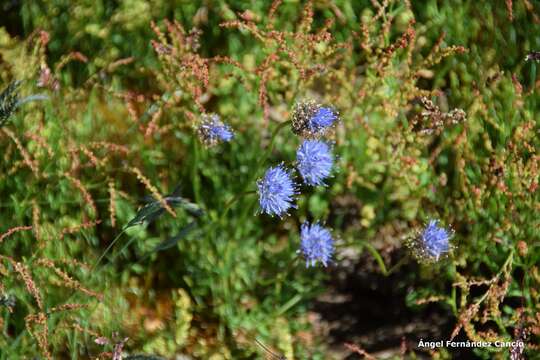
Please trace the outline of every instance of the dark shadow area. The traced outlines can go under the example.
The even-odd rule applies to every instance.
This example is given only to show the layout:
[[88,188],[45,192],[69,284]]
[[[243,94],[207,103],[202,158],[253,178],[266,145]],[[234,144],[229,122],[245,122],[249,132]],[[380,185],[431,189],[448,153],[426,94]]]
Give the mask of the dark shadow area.
[[[388,277],[382,275],[374,261],[368,254],[363,254],[354,266],[336,267],[330,270],[330,278],[327,284],[329,291],[316,301],[314,309],[321,317],[322,328],[328,329],[328,344],[339,353],[343,353],[344,343],[356,344],[377,358],[388,358],[392,355],[399,355],[402,342],[405,341],[408,355],[413,350],[419,358],[431,358],[427,349],[418,349],[418,340],[429,341],[448,340],[456,321],[450,311],[443,308],[440,304],[432,303],[414,307],[406,306],[406,295],[418,286],[406,280],[404,274],[414,274],[418,272],[418,265],[410,261]],[[453,359],[473,359],[477,358],[471,349],[456,349],[451,351]],[[394,264],[404,254],[396,250],[392,256]],[[468,338],[460,333],[454,341],[464,341]],[[344,359],[360,359],[359,355],[351,354]]]
[[22,18],[20,15],[20,9],[22,5],[22,0],[4,0],[0,2],[0,27],[4,27],[10,36],[16,36],[23,37],[23,29]]

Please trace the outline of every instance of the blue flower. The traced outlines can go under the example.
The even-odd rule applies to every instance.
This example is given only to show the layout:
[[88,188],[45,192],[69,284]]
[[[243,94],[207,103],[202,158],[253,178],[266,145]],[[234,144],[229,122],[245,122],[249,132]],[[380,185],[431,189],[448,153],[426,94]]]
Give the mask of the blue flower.
[[321,132],[332,126],[337,120],[337,116],[333,109],[326,107],[320,107],[314,115],[309,119],[308,126],[310,130],[315,133]]
[[257,182],[260,206],[263,212],[270,215],[276,215],[281,216],[287,212],[290,208],[294,206],[294,196],[296,193],[296,185],[292,179],[290,173],[281,164],[277,166],[269,168],[262,179]]
[[207,145],[212,146],[216,144],[221,141],[227,142],[231,140],[234,136],[233,132],[230,126],[223,123],[220,119],[218,115],[214,114],[204,114],[203,119],[198,129],[199,134],[203,142]]
[[333,108],[322,106],[313,100],[303,100],[296,103],[292,111],[291,123],[292,125],[292,131],[297,135],[309,138],[317,138],[324,134],[326,130],[333,126],[339,119],[338,113]]
[[440,256],[448,252],[450,248],[449,240],[452,236],[452,232],[445,229],[445,228],[438,226],[439,220],[431,220],[423,231],[420,235],[421,245],[427,256],[436,260],[438,260]]
[[305,183],[313,186],[320,185],[324,185],[323,180],[329,176],[333,165],[333,157],[330,146],[326,142],[315,140],[304,140],[297,151],[297,167]]
[[315,266],[316,262],[319,261],[326,267],[334,252],[334,243],[330,231],[316,223],[311,225],[306,222],[301,227],[301,240],[300,249],[306,260],[306,267]]

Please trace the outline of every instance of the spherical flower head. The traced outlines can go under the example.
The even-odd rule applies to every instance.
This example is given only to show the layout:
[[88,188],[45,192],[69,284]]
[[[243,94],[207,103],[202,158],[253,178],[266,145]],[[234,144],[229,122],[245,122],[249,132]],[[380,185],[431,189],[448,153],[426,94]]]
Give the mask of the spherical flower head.
[[271,215],[283,216],[292,207],[294,207],[294,196],[297,192],[296,189],[296,185],[293,180],[290,173],[281,164],[277,166],[269,168],[262,179],[257,182],[259,202],[262,212]]
[[310,119],[308,123],[309,128],[311,132],[318,133],[323,131],[332,126],[338,119],[337,115],[334,110],[328,107],[320,107],[314,115]]
[[303,179],[306,184],[314,186],[320,185],[324,185],[324,180],[330,175],[334,159],[329,145],[325,142],[317,140],[304,140],[297,150],[297,168]]
[[331,234],[329,230],[321,226],[317,223],[311,225],[307,222],[301,225],[301,238],[300,251],[306,259],[306,267],[315,266],[316,262],[319,261],[326,267],[334,252],[334,242]]
[[308,138],[316,138],[322,135],[338,121],[338,115],[336,111],[329,107],[322,106],[313,100],[305,100],[296,103],[292,113],[292,129],[295,134]]
[[450,240],[453,235],[452,230],[448,230],[443,227],[439,226],[439,220],[430,220],[424,230],[419,234],[418,238],[419,256],[424,258],[427,260],[434,260],[438,262],[439,258],[450,251]]
[[405,245],[410,249],[413,256],[421,263],[430,263],[437,262],[454,248],[451,242],[454,232],[451,228],[446,228],[439,225],[439,220],[435,219],[431,219],[423,229],[416,230],[409,236],[405,240]]
[[205,144],[209,146],[213,146],[221,142],[228,142],[235,136],[230,126],[227,125],[222,122],[217,114],[203,114],[201,124],[199,125],[198,132],[201,139]]

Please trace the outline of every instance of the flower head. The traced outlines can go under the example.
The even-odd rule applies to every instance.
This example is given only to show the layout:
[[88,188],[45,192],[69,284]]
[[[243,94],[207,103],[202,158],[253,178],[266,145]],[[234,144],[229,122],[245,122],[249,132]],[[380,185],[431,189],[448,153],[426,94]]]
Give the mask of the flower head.
[[267,170],[263,178],[257,182],[260,206],[263,212],[270,215],[276,215],[281,216],[287,212],[293,206],[294,196],[296,193],[296,185],[292,179],[290,173],[285,169],[283,165],[278,165]]
[[437,259],[443,254],[449,252],[449,241],[452,235],[449,231],[442,227],[439,227],[438,224],[439,220],[431,220],[428,224],[424,230],[421,235],[423,246],[427,253],[432,257]]
[[329,107],[322,106],[313,100],[304,100],[306,101],[301,101],[296,104],[292,112],[292,129],[295,134],[310,138],[315,138],[324,134],[326,130],[335,124],[338,119],[338,115],[336,111]]
[[221,141],[226,142],[230,141],[234,136],[233,132],[230,126],[227,125],[222,122],[217,114],[203,114],[201,124],[199,125],[198,132],[200,137],[205,144],[209,146],[213,146]]
[[301,238],[300,251],[304,256],[306,260],[306,267],[315,266],[316,262],[319,261],[326,267],[334,252],[334,243],[330,231],[317,223],[309,225],[306,221],[301,227]]
[[330,127],[335,123],[337,119],[337,115],[331,108],[327,107],[320,107],[314,115],[309,119],[308,125],[311,131],[315,133],[321,132]]
[[333,165],[333,157],[330,146],[326,142],[315,140],[304,140],[297,151],[297,167],[305,183],[313,186],[320,185],[324,185],[323,180],[329,176]]
[[410,245],[413,249],[414,253],[419,260],[438,261],[440,257],[449,252],[451,247],[450,240],[453,235],[453,231],[445,229],[444,227],[439,226],[439,220],[430,220],[424,229],[420,231]]

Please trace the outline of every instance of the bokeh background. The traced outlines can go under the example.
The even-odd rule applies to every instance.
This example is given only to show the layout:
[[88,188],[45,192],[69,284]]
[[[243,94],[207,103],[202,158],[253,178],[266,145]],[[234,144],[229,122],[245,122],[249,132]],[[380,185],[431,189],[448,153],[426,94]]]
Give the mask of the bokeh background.
[[[0,358],[74,359],[124,357],[134,359],[253,359],[268,356],[257,341],[292,359],[417,358],[503,359],[538,356],[540,331],[539,170],[538,62],[540,47],[540,5],[535,0],[481,1],[319,0],[315,1],[47,0],[3,0],[0,4],[0,91],[19,79],[19,97],[46,95],[48,100],[27,102],[14,111],[1,107],[0,152]],[[339,110],[341,121],[331,134],[337,161],[327,187],[301,188],[296,209],[283,219],[260,215],[254,190],[265,169],[280,162],[292,165],[300,139],[286,126],[295,102],[310,98]],[[330,267],[307,268],[298,254],[300,223],[321,220],[336,238],[336,254]],[[455,230],[452,254],[438,262],[419,262],[405,246],[431,218]],[[202,113],[216,113],[236,130],[234,141],[209,148],[202,144],[195,130]],[[418,349],[418,340],[444,340],[453,337],[458,341],[525,341],[525,352],[509,348]]]

